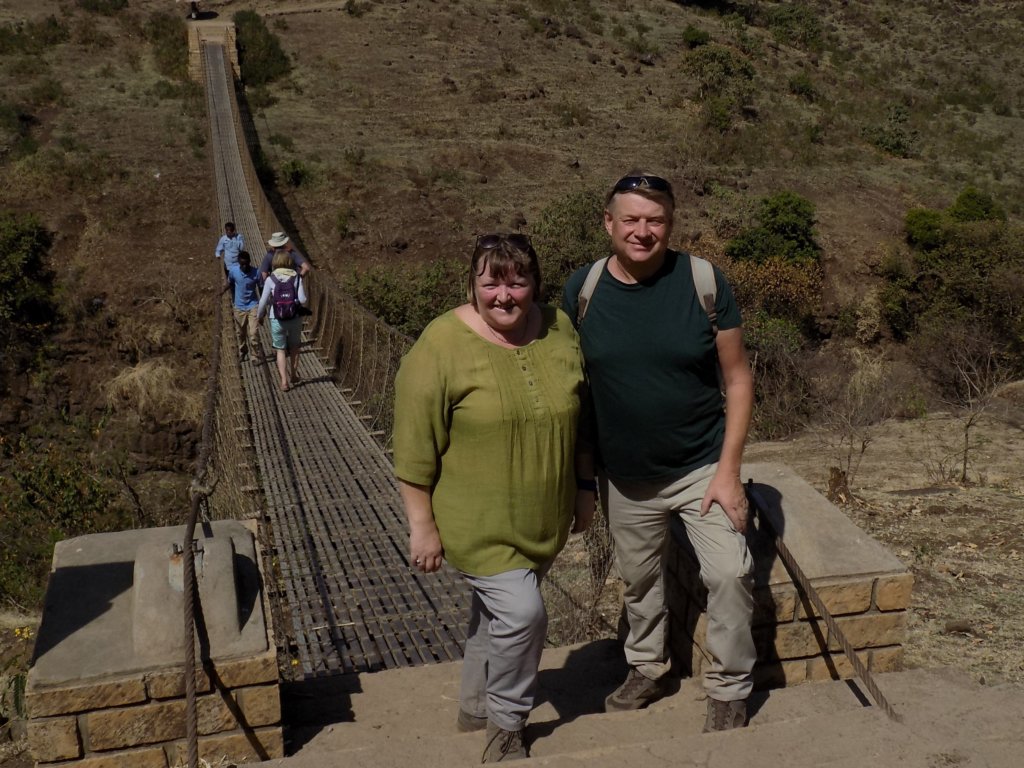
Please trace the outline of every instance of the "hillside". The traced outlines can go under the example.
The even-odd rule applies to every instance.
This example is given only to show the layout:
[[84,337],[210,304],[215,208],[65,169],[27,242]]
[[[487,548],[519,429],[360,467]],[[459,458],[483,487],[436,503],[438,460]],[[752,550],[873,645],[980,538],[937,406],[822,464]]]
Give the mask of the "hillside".
[[[673,179],[680,199],[676,243],[729,267],[725,243],[753,222],[760,198],[788,189],[813,202],[823,278],[805,363],[815,383],[858,371],[869,390],[898,392],[900,403],[813,403],[818,428],[784,441],[757,441],[752,456],[787,461],[825,492],[833,466],[850,471],[847,508],[857,522],[892,546],[920,577],[910,662],[962,662],[979,675],[1024,679],[1024,661],[1013,642],[1024,630],[1012,593],[1022,576],[1020,400],[989,409],[974,430],[966,482],[957,482],[956,453],[963,426],[908,363],[903,345],[882,325],[840,339],[843,322],[870,319],[886,261],[907,251],[903,221],[912,207],[947,208],[969,184],[991,195],[1019,228],[1024,209],[1024,86],[1021,82],[1024,6],[1016,2],[853,0],[802,3],[640,0],[478,0],[208,1],[203,11],[223,17],[251,8],[261,13],[292,63],[290,75],[246,93],[266,167],[285,206],[280,215],[323,272],[352,288],[375,269],[415,292],[426,264],[467,257],[477,233],[533,227],[575,193],[602,191],[626,170],[641,165]],[[170,0],[6,0],[0,14],[0,209],[34,217],[53,239],[44,262],[52,272],[56,313],[29,344],[6,349],[0,378],[1,592],[17,626],[31,625],[52,535],[178,521],[185,513],[218,274],[211,254],[220,230],[206,144],[204,96],[181,80],[174,44],[184,29],[185,7]],[[3,628],[8,657],[25,653],[24,636]],[[881,421],[895,414],[919,419]]]

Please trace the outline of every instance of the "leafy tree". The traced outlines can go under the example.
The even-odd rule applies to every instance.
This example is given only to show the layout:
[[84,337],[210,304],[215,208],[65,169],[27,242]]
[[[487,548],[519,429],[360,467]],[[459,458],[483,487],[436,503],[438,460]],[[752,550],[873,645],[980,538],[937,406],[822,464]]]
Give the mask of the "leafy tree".
[[281,46],[279,38],[268,29],[262,17],[253,11],[239,11],[232,16],[237,29],[237,39],[241,77],[247,87],[265,85],[288,74],[290,70],[290,61]]
[[817,263],[821,250],[814,239],[814,204],[794,192],[784,191],[761,199],[756,216],[758,225],[743,232],[726,245],[726,254],[736,260],[760,263],[774,257],[786,262],[809,265]]
[[55,320],[56,309],[53,299],[53,276],[44,263],[44,258],[51,244],[51,236],[34,216],[0,211],[0,274],[4,275],[0,283],[0,351],[5,357],[15,351],[30,349],[43,333]]
[[153,48],[155,65],[158,72],[169,79],[183,81],[188,79],[188,35],[186,22],[180,16],[165,12],[156,12],[151,15],[144,26],[144,36]]

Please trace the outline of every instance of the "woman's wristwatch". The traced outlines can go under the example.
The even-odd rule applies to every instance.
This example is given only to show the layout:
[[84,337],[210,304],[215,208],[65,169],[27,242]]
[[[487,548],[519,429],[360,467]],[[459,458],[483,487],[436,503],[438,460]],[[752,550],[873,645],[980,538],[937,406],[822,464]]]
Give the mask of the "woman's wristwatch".
[[578,489],[586,491],[596,492],[597,488],[597,484],[594,478],[587,479],[583,478],[577,478],[576,483]]

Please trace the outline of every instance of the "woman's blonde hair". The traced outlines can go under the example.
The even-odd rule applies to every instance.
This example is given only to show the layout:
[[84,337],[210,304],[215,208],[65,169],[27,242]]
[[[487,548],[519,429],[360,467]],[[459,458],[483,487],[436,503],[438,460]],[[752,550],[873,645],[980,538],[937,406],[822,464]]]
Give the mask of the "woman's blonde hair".
[[290,253],[284,249],[276,249],[272,259],[272,269],[289,268],[294,268],[294,262]]

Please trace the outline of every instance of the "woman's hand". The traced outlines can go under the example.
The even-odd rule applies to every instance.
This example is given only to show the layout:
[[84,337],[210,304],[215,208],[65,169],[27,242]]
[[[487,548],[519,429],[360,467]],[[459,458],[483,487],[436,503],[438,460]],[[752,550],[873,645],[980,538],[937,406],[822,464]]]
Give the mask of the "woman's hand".
[[423,524],[412,526],[410,534],[410,560],[412,567],[425,573],[432,573],[440,570],[443,558],[443,551],[438,531],[432,521],[428,524]]
[[596,492],[590,490],[578,489],[576,495],[575,508],[572,528],[570,532],[575,534],[585,532],[591,525],[594,517],[596,506]]

